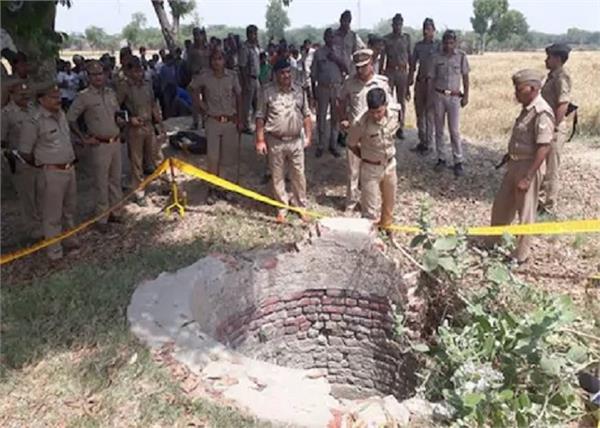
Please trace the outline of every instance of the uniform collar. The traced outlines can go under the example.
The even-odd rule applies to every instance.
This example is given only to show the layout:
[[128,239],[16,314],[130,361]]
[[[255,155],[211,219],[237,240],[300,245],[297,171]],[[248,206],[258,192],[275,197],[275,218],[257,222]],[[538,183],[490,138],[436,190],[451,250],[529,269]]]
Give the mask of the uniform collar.
[[40,106],[39,109],[42,116],[47,118],[51,118],[55,120],[57,120],[60,118],[61,110],[55,113],[48,110],[42,106]]
[[563,67],[561,66],[557,68],[553,70],[552,70],[548,73],[548,77],[555,77],[559,75],[563,72]]
[[529,111],[536,106],[542,96],[541,95],[541,91],[531,102],[530,104],[523,108],[525,110]]
[[89,85],[90,90],[95,93],[99,94],[103,94],[107,88],[106,85],[101,88],[98,88],[92,85]]

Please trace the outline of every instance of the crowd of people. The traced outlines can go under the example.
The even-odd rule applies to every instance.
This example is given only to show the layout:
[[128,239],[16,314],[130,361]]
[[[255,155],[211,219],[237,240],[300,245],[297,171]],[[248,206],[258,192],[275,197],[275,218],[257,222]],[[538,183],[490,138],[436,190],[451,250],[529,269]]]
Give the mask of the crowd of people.
[[[351,12],[342,12],[339,27],[325,29],[322,44],[307,40],[298,48],[282,40],[260,49],[257,26],[248,25],[244,42],[234,34],[224,39],[208,38],[205,29],[194,28],[191,40],[167,53],[164,49],[148,58],[143,46],[135,56],[129,47],[121,48],[118,61],[108,53],[94,60],[75,55],[71,62],[58,60],[56,77],[52,81],[33,83],[29,76],[27,57],[23,53],[9,54],[13,74],[2,79],[10,100],[3,99],[2,143],[13,162],[13,178],[23,209],[23,218],[34,238],[49,238],[73,226],[76,212],[75,141],[91,150],[97,213],[103,213],[121,199],[121,143],[126,143],[131,167],[130,189],[137,189],[145,173],[153,170],[162,157],[157,139],[164,136],[164,118],[191,114],[193,129],[204,128],[207,141],[207,167],[210,172],[232,181],[239,181],[239,143],[242,133],[253,135],[257,153],[266,157],[274,198],[285,205],[306,207],[305,150],[313,141],[312,113],[316,110],[316,158],[328,151],[335,159],[345,155],[347,163],[346,213],[357,210],[384,229],[392,224],[396,192],[396,141],[404,138],[406,103],[414,99],[418,129],[418,143],[412,150],[421,155],[436,151],[435,171],[448,169],[443,127],[447,121],[450,136],[453,172],[457,178],[465,175],[462,142],[459,132],[460,110],[469,103],[469,63],[466,54],[457,47],[457,33],[448,29],[438,42],[434,22],[429,17],[423,21],[423,39],[414,43],[403,30],[403,16],[393,16],[391,32],[385,36],[371,35],[366,44],[351,28]],[[492,208],[492,224],[510,224],[518,212],[521,223],[535,222],[542,183],[545,191],[544,208],[553,209],[556,205],[560,152],[566,138],[565,118],[570,100],[571,81],[562,66],[568,58],[569,46],[554,44],[547,49],[548,78],[533,70],[522,70],[513,76],[516,98],[524,107],[515,123],[509,145],[507,172]],[[62,258],[64,250],[79,246],[75,238],[48,247],[48,256],[54,260]],[[109,223],[123,221],[119,208],[103,218],[97,226],[102,233],[109,229]],[[515,257],[520,263],[528,259],[528,238],[521,236]],[[136,203],[145,205],[143,189],[135,194]],[[287,210],[279,209],[276,220],[285,223]],[[223,195],[210,190],[208,204]],[[290,194],[286,189],[286,176],[290,183]]]

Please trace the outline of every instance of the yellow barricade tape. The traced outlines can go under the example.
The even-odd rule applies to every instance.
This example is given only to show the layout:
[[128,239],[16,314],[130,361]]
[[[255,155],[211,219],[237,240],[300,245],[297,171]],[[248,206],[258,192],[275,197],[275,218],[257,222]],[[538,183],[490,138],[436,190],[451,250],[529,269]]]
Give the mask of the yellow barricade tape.
[[119,202],[102,213],[59,235],[39,242],[30,247],[15,251],[0,257],[0,266],[36,252],[49,246],[60,242],[65,239],[70,237],[100,220],[121,205],[137,191],[142,189],[166,171],[169,165],[169,160],[167,159],[158,166],[154,173],[143,180],[137,188],[129,193]]
[[[261,194],[238,185],[214,175],[176,158],[168,158],[159,166],[153,174],[144,179],[138,188],[132,191],[117,204],[101,214],[58,236],[40,242],[30,247],[0,256],[0,266],[33,253],[65,239],[90,226],[122,204],[137,191],[143,189],[151,182],[165,172],[171,165],[182,172],[200,179],[223,189],[238,193],[251,199],[279,208],[288,210],[316,218],[321,218],[325,215],[304,208],[289,206]],[[466,234],[473,236],[498,236],[507,233],[518,235],[558,234],[593,233],[600,232],[600,218],[590,220],[577,220],[558,222],[537,223],[522,225],[490,226],[470,227],[466,228]],[[388,228],[393,231],[407,233],[418,233],[422,230],[417,226],[393,225]],[[456,227],[440,227],[432,229],[434,233],[444,235],[456,234],[458,230]]]

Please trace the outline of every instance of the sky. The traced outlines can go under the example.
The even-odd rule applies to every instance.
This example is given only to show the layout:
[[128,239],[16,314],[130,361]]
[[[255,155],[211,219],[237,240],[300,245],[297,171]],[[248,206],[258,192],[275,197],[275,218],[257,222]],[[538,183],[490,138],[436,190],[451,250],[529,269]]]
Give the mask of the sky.
[[[429,17],[434,19],[438,28],[449,28],[463,30],[471,30],[470,19],[472,15],[472,0],[433,0],[427,1],[403,0],[293,0],[288,11],[292,29],[308,25],[319,27],[336,23],[341,12],[346,9],[353,11],[353,28],[371,28],[383,19],[389,19],[396,13],[402,13],[406,25],[419,29],[424,18]],[[94,25],[103,28],[110,34],[118,33],[130,20],[132,13],[143,12],[147,18],[148,26],[159,26],[150,0],[73,0],[72,8],[59,7],[57,12],[56,27],[58,31],[73,32],[82,32],[89,26]],[[593,31],[600,31],[600,0],[509,0],[510,7],[521,11],[525,16],[532,30],[550,33],[563,33],[572,27]],[[268,0],[196,0],[197,5],[196,9],[202,24],[207,26],[222,24],[233,26],[244,26],[253,23],[264,29],[264,17]]]

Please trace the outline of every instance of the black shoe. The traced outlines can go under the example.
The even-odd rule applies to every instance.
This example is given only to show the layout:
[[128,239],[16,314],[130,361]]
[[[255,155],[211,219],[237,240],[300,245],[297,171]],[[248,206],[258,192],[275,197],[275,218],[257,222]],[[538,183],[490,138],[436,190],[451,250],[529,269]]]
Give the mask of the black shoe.
[[462,164],[463,163],[456,163],[453,168],[454,174],[457,177],[464,176],[464,170]]
[[426,154],[429,152],[429,148],[424,144],[422,143],[418,143],[416,146],[411,149],[410,150],[410,151],[415,152],[422,155]]
[[144,175],[148,176],[154,173],[155,172],[155,168],[144,168],[143,172],[144,174]]
[[252,135],[253,133],[251,129],[247,128],[246,128],[242,130],[242,133],[249,135]]
[[261,184],[265,185],[266,184],[271,180],[271,175],[269,174],[264,174],[261,181]]
[[343,147],[346,147],[346,141],[347,135],[342,133],[338,134],[338,144]]
[[121,216],[116,216],[112,214],[110,214],[108,218],[108,222],[111,223],[116,223],[118,224],[123,223],[123,220]]
[[404,140],[404,133],[402,128],[399,128],[396,133],[396,137],[399,139]]
[[439,158],[435,166],[434,167],[434,171],[438,172],[442,172],[446,167],[446,161]]
[[95,229],[99,231],[101,234],[105,234],[109,232],[110,228],[110,226],[106,223],[96,223],[95,225]]
[[329,151],[335,158],[339,158],[341,155],[338,149],[337,148],[332,146],[332,147],[329,148]]
[[319,148],[316,149],[315,156],[317,158],[321,158],[323,154],[323,149],[319,147]]

